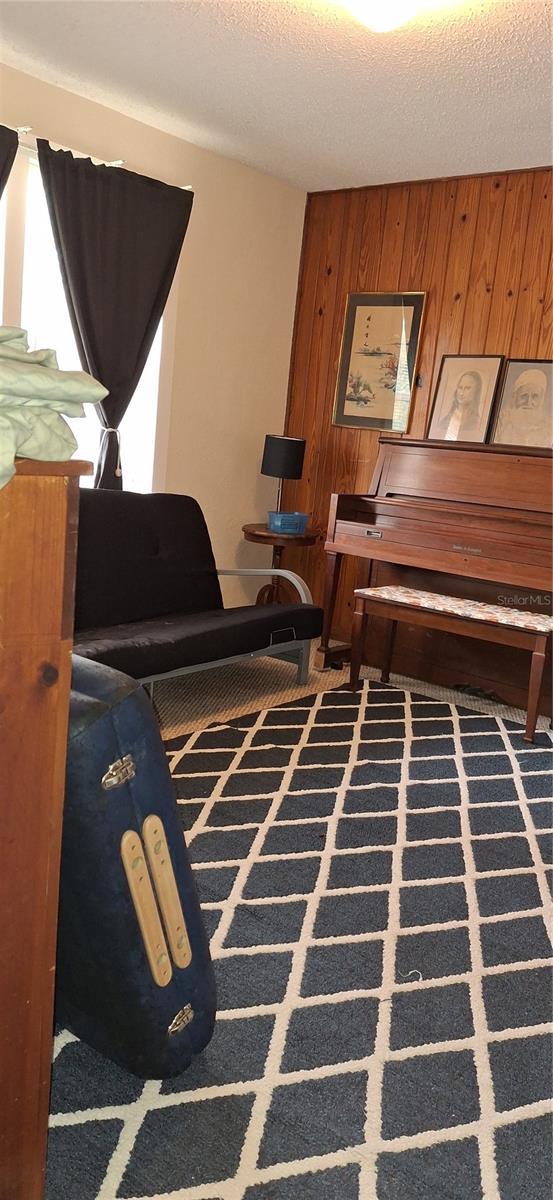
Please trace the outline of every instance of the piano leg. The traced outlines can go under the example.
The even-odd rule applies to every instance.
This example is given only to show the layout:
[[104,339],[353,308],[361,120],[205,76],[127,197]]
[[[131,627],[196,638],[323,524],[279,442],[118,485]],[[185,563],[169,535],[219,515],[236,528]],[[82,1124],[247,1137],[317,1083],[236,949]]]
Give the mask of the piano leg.
[[546,635],[537,636],[531,662],[527,707],[527,716],[525,732],[522,739],[527,742],[533,742],[534,738],[545,658],[545,652],[547,639]]
[[397,620],[388,620],[387,640],[385,649],[383,665],[381,675],[381,681],[385,682],[389,682],[390,673],[397,626]]
[[351,649],[350,645],[344,644],[330,646],[329,642],[331,634],[332,622],[343,556],[339,553],[331,552],[326,554],[326,565],[324,602],[324,613],[321,643],[318,648],[317,669],[322,670],[330,667],[340,668],[344,662],[349,660]]

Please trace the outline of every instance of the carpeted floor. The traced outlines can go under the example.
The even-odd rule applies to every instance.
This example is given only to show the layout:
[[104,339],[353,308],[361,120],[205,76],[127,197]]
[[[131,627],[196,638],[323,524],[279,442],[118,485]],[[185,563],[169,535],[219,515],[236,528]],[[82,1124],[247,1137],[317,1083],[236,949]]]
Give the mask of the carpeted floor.
[[413,1200],[551,1200],[552,987],[549,935],[552,850],[551,735],[540,730],[533,748],[522,743],[520,723],[368,680],[356,698],[347,690],[318,693],[169,740],[167,747],[211,942],[218,982],[220,1014],[212,1044],[181,1078],[142,1084],[63,1032],[56,1041],[47,1200]]
[[[306,684],[297,684],[295,670],[289,663],[273,658],[246,659],[221,668],[162,680],[155,684],[154,704],[164,736],[168,738],[184,732],[202,729],[215,721],[224,722],[238,716],[277,706],[287,701],[298,700],[304,696],[346,686],[349,678],[349,665],[344,669],[318,670],[315,665],[316,655],[312,652],[310,672]],[[447,688],[394,674],[393,681],[401,689],[423,693],[433,699],[439,698],[455,704],[465,702],[463,691],[470,697],[466,701],[475,710],[523,723],[526,715],[521,710],[507,707],[491,695],[483,693],[475,695],[462,688]],[[374,680],[380,677],[380,669],[363,666],[362,676]],[[538,717],[538,728],[546,729],[550,726],[546,717]]]

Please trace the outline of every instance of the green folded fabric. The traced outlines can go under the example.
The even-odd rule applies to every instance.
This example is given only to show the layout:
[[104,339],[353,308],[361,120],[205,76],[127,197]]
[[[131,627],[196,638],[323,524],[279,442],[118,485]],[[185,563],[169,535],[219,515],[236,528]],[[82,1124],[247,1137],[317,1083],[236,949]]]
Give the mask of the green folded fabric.
[[16,456],[49,461],[70,459],[77,447],[77,442],[63,415],[74,417],[84,417],[83,403],[99,403],[108,393],[107,389],[84,371],[60,371],[55,352],[50,349],[29,352],[27,334],[23,329],[0,325],[0,488],[10,481],[15,471],[14,462]]

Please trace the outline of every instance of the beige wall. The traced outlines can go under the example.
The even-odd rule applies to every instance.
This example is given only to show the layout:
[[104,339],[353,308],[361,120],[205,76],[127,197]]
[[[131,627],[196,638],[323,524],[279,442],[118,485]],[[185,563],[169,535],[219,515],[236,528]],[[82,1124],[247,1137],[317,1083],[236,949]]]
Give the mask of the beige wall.
[[[242,542],[241,525],[247,521],[263,520],[276,495],[276,483],[258,475],[264,433],[283,431],[291,341],[306,193],[265,174],[161,132],[100,105],[9,68],[0,66],[0,121],[11,126],[31,125],[33,134],[106,161],[124,158],[126,167],[178,185],[191,185],[195,194],[192,216],[165,319],[154,485],[156,489],[193,494],[204,508],[219,566],[261,566],[270,561],[267,550]],[[254,587],[225,584],[227,602],[241,603],[252,595]]]

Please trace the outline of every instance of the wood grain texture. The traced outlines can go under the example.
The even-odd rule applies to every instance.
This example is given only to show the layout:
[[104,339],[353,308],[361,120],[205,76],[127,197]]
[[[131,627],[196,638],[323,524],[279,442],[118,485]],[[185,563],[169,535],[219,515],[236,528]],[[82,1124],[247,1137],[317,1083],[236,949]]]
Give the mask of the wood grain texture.
[[0,866],[0,909],[3,918],[2,967],[0,974],[0,1200],[41,1200],[43,1189],[53,1024],[53,997],[59,865],[71,664],[73,593],[77,521],[79,464],[37,464],[36,474],[30,461],[23,463],[10,483],[0,491],[0,707],[0,791],[3,833]]
[[507,177],[505,203],[501,230],[498,240],[498,256],[485,349],[487,354],[510,353],[519,294],[522,265],[525,253],[528,225],[532,204],[533,180],[532,172],[514,174]]
[[[363,492],[368,486],[378,454],[377,432],[337,428],[331,424],[345,306],[348,293],[358,291],[424,290],[426,299],[418,366],[419,379],[412,403],[408,437],[425,437],[442,354],[503,354],[507,357],[549,357],[553,346],[553,302],[551,291],[552,170],[536,170],[392,185],[312,195],[308,199],[291,368],[286,433],[307,438],[306,468],[299,484],[284,484],[283,507],[309,511],[313,525],[326,527],[331,492]],[[338,591],[333,637],[349,641],[354,587],[366,582],[356,560],[344,559]],[[318,603],[322,601],[325,564],[322,548],[286,551],[285,562],[305,577]],[[401,660],[401,638],[396,651],[396,662]]]
[[532,198],[514,326],[510,349],[510,357],[531,358],[536,356],[540,339],[545,299],[545,288],[551,261],[552,235],[553,228],[551,199],[552,183],[549,172],[539,171],[534,174]]
[[472,268],[470,276],[470,296],[465,308],[460,347],[460,353],[471,353],[474,345],[485,346],[490,316],[493,288],[499,253],[501,231],[505,202],[506,181],[504,177],[492,176],[481,181],[480,201],[476,222]]
[[429,223],[422,278],[427,282],[424,288],[426,292],[424,322],[419,353],[418,376],[419,384],[414,394],[410,429],[413,436],[423,436],[430,412],[437,345],[437,339],[445,282],[447,259],[440,248],[449,242],[457,195],[457,182],[452,181],[432,187],[429,205]]
[[64,461],[42,461],[19,457],[15,461],[15,470],[17,476],[25,475],[59,477],[64,477],[68,478],[93,474],[93,465],[88,461],[72,459]]

